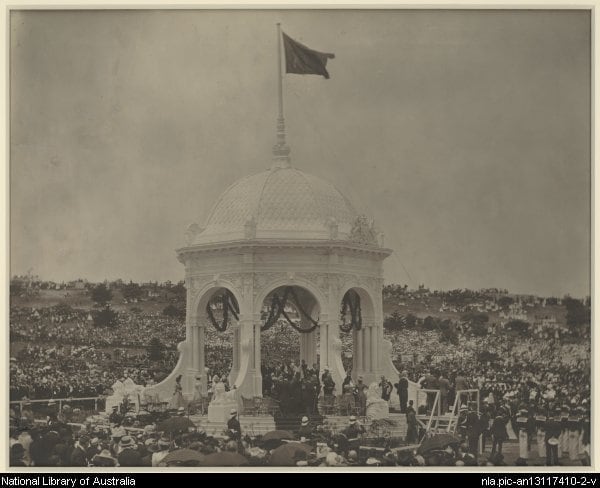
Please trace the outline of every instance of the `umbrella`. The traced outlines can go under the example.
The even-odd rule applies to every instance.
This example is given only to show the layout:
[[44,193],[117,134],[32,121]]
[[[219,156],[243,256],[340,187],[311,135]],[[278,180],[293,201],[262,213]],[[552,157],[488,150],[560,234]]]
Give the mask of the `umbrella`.
[[190,449],[179,449],[171,452],[161,461],[166,464],[173,463],[186,463],[192,461],[196,461],[200,462],[205,458],[200,452]]
[[307,455],[312,451],[312,447],[307,444],[296,442],[292,443],[287,443],[278,447],[271,452],[269,463],[272,466],[295,466],[297,459],[296,460],[297,455]]
[[291,440],[295,438],[294,434],[288,431],[284,430],[275,430],[266,433],[262,438],[262,444],[270,448],[274,448],[279,446],[283,440]]
[[196,427],[194,423],[186,417],[176,416],[178,417],[172,417],[160,423],[157,430],[161,432],[176,433],[183,432],[187,432],[190,428],[194,428]]
[[201,466],[209,467],[218,466],[240,466],[249,465],[249,461],[243,456],[236,452],[232,452],[224,451],[210,454],[205,456],[200,463]]
[[438,434],[424,440],[419,447],[418,452],[420,454],[433,450],[440,450],[450,445],[460,444],[460,440],[450,434]]

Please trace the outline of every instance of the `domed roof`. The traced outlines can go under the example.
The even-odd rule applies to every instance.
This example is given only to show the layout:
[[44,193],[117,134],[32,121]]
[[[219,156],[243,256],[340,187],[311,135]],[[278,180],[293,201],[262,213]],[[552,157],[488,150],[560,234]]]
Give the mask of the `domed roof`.
[[291,167],[274,167],[269,170],[240,179],[228,188],[221,196],[212,209],[203,229],[197,227],[188,231],[188,244],[193,245],[249,239],[305,240],[310,239],[350,239],[359,217],[349,200],[330,183]]

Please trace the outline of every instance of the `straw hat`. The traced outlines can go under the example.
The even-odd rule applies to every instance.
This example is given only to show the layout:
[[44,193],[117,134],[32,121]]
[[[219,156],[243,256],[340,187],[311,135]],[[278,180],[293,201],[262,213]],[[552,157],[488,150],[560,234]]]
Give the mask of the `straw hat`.
[[357,420],[356,416],[350,416],[349,421],[350,424],[354,424],[358,421]]
[[122,437],[122,438],[120,442],[120,446],[124,448],[127,447],[131,447],[134,445],[134,441],[131,436],[125,435],[127,436]]
[[230,411],[230,416],[232,417],[237,415],[237,410],[234,408],[233,407]]
[[308,425],[309,421],[308,417],[304,416],[301,421],[301,425],[304,426]]

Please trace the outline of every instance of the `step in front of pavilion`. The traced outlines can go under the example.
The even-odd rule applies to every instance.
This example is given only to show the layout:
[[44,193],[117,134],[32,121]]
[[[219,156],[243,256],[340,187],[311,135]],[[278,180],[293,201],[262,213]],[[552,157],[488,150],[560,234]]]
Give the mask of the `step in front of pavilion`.
[[[363,424],[367,433],[378,434],[382,436],[388,437],[405,438],[407,431],[406,415],[398,413],[390,413],[388,420],[392,421],[392,424],[388,424],[384,422],[376,422],[381,426],[378,428],[372,428],[373,421],[359,416],[359,421]],[[349,416],[326,416],[326,422],[329,428],[336,432],[340,432],[349,426]]]
[[[380,421],[381,427],[377,429],[371,429],[373,423],[370,419],[359,418],[360,422],[364,425],[368,433],[377,433],[383,436],[390,437],[405,438],[407,430],[406,415],[391,413],[388,419],[392,421],[393,425],[387,425]],[[273,417],[264,415],[250,416],[241,415],[239,419],[241,426],[243,435],[257,436],[262,435],[277,428]],[[226,429],[226,422],[213,422],[209,421],[207,416],[194,415],[189,418],[194,424],[202,429],[209,435],[222,435]],[[349,416],[328,416],[323,418],[323,423],[326,423],[327,427],[335,432],[342,432],[349,424]],[[294,432],[297,428],[297,422],[291,421],[289,426],[280,421],[279,428]],[[313,421],[313,426],[316,422]]]
[[[238,418],[239,419],[243,435],[247,435],[254,436],[263,435],[268,432],[276,429],[275,422],[272,416],[245,416],[243,415]],[[216,436],[222,435],[227,428],[225,421],[219,422],[209,421],[207,416],[194,415],[189,418],[194,424],[211,436],[218,435]]]

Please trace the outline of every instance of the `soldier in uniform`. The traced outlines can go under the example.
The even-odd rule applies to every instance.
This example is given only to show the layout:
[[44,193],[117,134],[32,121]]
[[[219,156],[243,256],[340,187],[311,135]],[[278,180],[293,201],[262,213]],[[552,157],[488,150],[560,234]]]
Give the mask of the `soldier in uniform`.
[[591,438],[590,423],[590,413],[589,409],[584,412],[581,423],[582,427],[582,433],[581,442],[583,453],[582,465],[589,466],[591,461],[589,453],[590,451],[590,442]]
[[556,408],[553,415],[549,414],[546,422],[545,431],[546,453],[546,466],[554,466],[558,465],[559,455],[558,456],[559,438],[561,431],[561,410]]
[[523,459],[529,459],[529,448],[528,417],[528,413],[526,409],[520,409],[517,414],[516,423],[518,432],[519,446],[519,457]]
[[559,457],[561,457],[568,454],[568,438],[569,440],[568,431],[568,417],[570,412],[569,405],[563,404],[561,408],[561,418],[560,422],[561,426],[561,433],[559,437]]
[[505,442],[508,438],[506,427],[507,419],[507,411],[502,407],[499,408],[495,417],[492,423],[491,429],[492,437],[492,446],[491,455],[496,453],[501,454],[503,442]]
[[471,454],[477,456],[478,452],[478,445],[479,437],[481,433],[479,415],[477,411],[475,402],[469,402],[467,415],[466,418],[466,432],[468,443],[468,449]]
[[568,436],[569,437],[568,442],[569,459],[573,461],[578,459],[579,449],[579,439],[581,432],[581,420],[578,414],[577,408],[572,409],[567,420]]
[[536,436],[538,451],[538,456],[541,458],[546,458],[545,430],[547,418],[545,414],[543,407],[539,407],[535,418],[536,426]]

